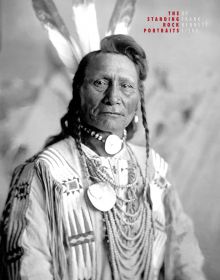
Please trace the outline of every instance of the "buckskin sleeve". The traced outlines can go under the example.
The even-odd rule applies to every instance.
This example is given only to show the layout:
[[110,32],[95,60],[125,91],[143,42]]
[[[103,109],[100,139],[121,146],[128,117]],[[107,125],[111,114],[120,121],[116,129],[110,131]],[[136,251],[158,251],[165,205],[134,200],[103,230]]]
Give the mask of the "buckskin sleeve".
[[15,171],[13,175],[8,198],[6,204],[1,225],[0,256],[0,279],[9,280],[15,280],[19,279],[28,280],[42,279],[47,280],[53,279],[52,272],[50,244],[50,239],[48,227],[48,222],[46,208],[45,197],[42,185],[36,172],[35,162],[32,162],[25,165],[19,166]]
[[165,260],[165,280],[204,280],[206,279],[202,270],[204,259],[195,236],[193,226],[191,219],[187,216],[183,210],[179,197],[175,189],[171,186],[166,196],[165,201],[165,207],[168,224],[167,222],[167,226],[168,238],[166,247]]

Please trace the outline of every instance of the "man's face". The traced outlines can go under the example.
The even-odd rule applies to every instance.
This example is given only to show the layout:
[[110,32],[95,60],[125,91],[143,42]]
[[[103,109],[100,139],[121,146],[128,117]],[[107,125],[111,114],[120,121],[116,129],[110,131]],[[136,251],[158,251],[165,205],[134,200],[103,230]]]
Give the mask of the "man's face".
[[115,54],[99,54],[90,61],[86,69],[84,82],[80,90],[82,118],[85,123],[100,130],[113,133],[120,136],[123,132],[124,128],[130,123],[137,109],[139,100],[138,79],[137,71],[134,64],[130,59],[123,55]]

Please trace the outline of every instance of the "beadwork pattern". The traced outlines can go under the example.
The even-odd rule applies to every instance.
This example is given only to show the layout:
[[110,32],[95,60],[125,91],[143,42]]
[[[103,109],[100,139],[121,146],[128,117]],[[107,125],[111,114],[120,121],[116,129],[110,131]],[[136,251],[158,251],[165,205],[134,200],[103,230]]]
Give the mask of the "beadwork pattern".
[[151,264],[153,241],[154,237],[153,232],[152,211],[146,197],[146,182],[143,176],[142,176],[140,168],[132,152],[128,148],[127,150],[129,155],[128,166],[128,184],[124,185],[120,185],[115,182],[114,176],[110,176],[105,167],[97,160],[91,159],[85,154],[85,161],[87,166],[88,174],[92,183],[107,182],[114,188],[117,198],[116,203],[112,209],[106,212],[103,212],[103,223],[106,233],[105,237],[109,247],[109,256],[113,279],[127,280],[132,279],[149,279]]

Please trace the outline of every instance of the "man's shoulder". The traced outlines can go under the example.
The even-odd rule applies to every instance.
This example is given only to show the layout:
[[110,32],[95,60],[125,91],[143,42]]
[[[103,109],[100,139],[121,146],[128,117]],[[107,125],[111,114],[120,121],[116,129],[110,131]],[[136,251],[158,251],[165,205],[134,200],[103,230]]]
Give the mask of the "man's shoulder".
[[71,137],[67,137],[67,138],[61,140],[51,145],[50,145],[44,149],[38,154],[37,159],[39,161],[43,161],[47,163],[50,166],[62,168],[62,166],[66,165],[67,164],[69,165],[74,163],[74,160],[77,156],[77,149],[75,144],[75,140]]
[[152,148],[151,147],[149,155],[149,159],[151,162],[151,163],[156,171],[163,174],[164,178],[166,176],[168,168],[168,164],[166,160],[156,151]]
[[47,147],[42,152],[38,154],[37,163],[38,166],[43,165],[47,168],[52,176],[58,181],[62,181],[66,178],[79,177],[80,175],[81,169],[79,153],[74,139],[72,137],[68,137],[58,142]]
[[65,153],[63,154],[73,151],[71,152],[76,151],[75,139],[73,137],[69,136],[53,144],[48,146],[42,150],[39,154],[39,156],[46,152],[54,150],[62,154]]
[[31,178],[36,171],[43,168],[52,171],[52,170],[56,172],[58,168],[59,169],[65,168],[67,166],[74,165],[74,158],[78,156],[76,155],[77,151],[74,139],[68,138],[59,141],[43,149],[39,152],[22,163],[17,166],[14,170],[12,178],[24,177],[25,178],[29,177]]

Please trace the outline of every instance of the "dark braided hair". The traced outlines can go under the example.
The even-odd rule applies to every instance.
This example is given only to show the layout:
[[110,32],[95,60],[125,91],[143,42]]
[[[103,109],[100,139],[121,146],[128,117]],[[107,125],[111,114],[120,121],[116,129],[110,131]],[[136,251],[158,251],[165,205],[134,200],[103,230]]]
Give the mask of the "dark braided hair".
[[145,130],[146,143],[146,147],[147,159],[149,155],[149,133],[146,114],[144,96],[144,89],[143,82],[146,78],[148,69],[146,57],[144,50],[137,44],[133,38],[127,35],[117,34],[119,35],[112,35],[104,38],[101,42],[101,46],[100,50],[91,52],[86,55],[81,61],[75,74],[72,85],[72,89],[73,97],[69,104],[67,113],[61,118],[61,133],[48,139],[46,146],[53,144],[65,138],[70,135],[74,137],[78,149],[82,156],[81,139],[80,119],[81,110],[80,89],[84,81],[86,69],[90,61],[96,56],[102,53],[112,53],[124,55],[126,56],[134,63],[137,70],[139,81],[139,89],[141,106],[142,118],[143,125]]

